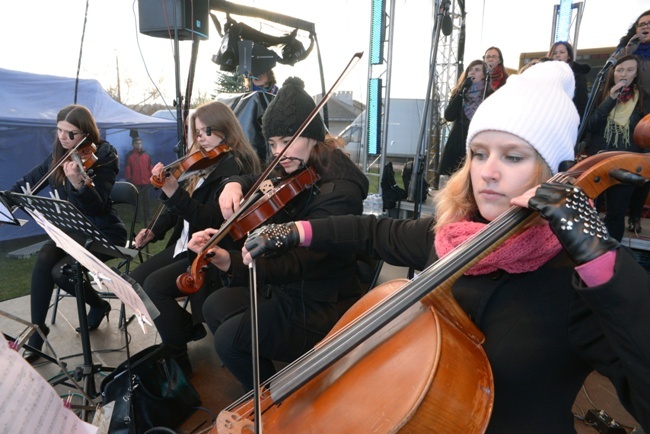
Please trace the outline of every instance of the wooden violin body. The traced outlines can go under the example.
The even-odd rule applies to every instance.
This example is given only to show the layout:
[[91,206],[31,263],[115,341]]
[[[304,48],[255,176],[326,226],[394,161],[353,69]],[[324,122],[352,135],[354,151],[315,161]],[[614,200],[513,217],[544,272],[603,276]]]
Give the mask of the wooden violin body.
[[198,171],[207,169],[214,164],[219,161],[219,157],[226,155],[231,149],[227,144],[223,143],[208,151],[202,150],[202,148],[164,167],[163,171],[158,175],[152,175],[150,179],[151,184],[158,189],[165,185],[165,178],[172,176],[176,179],[180,181],[192,173]]
[[197,292],[203,285],[205,278],[205,272],[211,260],[210,250],[229,233],[234,240],[240,240],[249,232],[255,229],[268,220],[301,192],[310,187],[320,178],[312,166],[284,180],[277,186],[268,190],[242,213],[225,222],[216,235],[211,238],[194,260],[189,271],[178,276],[176,283],[180,291],[189,294]]
[[235,240],[239,240],[268,220],[284,207],[301,192],[310,187],[321,178],[312,166],[291,177],[284,180],[276,186],[268,191],[234,221],[230,230],[230,236]]
[[[375,288],[348,310],[329,335],[313,349],[283,369],[261,387],[260,398],[261,424],[265,433],[307,432],[314,433],[395,433],[482,433],[487,429],[495,393],[491,370],[482,346],[484,337],[454,299],[450,288],[460,276],[539,216],[528,209],[513,207],[454,250],[425,269],[412,281],[393,281]],[[621,179],[620,172],[628,172],[650,178],[650,155],[624,152],[609,152],[585,159],[565,173],[557,175],[548,182],[565,182],[581,187],[589,197],[594,198]],[[249,394],[220,413],[211,433],[223,434],[251,432],[254,425],[254,403]]]

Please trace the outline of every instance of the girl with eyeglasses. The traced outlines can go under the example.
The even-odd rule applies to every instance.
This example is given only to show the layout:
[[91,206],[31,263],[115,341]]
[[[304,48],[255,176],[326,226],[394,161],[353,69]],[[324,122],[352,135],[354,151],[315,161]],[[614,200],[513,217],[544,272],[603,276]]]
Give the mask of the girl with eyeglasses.
[[[48,180],[32,193],[36,194],[47,186],[58,195],[60,199],[69,201],[116,246],[125,246],[127,237],[126,228],[113,208],[110,194],[116,179],[119,169],[118,153],[114,147],[100,137],[100,133],[92,114],[86,107],[79,105],[69,105],[60,110],[56,117],[57,127],[52,153],[26,174],[11,187],[11,191],[20,192],[28,184],[33,187],[56,165],[61,164],[51,175]],[[50,240],[39,251],[32,274],[30,290],[31,319],[46,335],[50,332],[45,322],[55,284],[69,293],[74,294],[76,289],[68,276],[63,275],[63,266],[74,264],[74,259]],[[84,300],[90,307],[87,320],[89,330],[96,330],[104,318],[108,316],[112,306],[101,298],[84,278]],[[72,148],[86,136],[98,148],[93,152],[97,160],[88,171],[87,175],[83,174],[79,165],[73,161],[60,162],[68,150]],[[42,349],[43,339],[36,333],[30,337],[28,344],[38,350]],[[41,356],[36,352],[27,349],[22,355],[31,363]],[[99,256],[102,260],[110,258]]]
[[[142,229],[136,238],[135,245],[140,248],[147,243],[162,240],[170,229],[172,232],[165,249],[150,258],[131,272],[130,276],[139,283],[161,314],[153,320],[162,340],[185,373],[190,377],[192,369],[187,350],[187,343],[202,338],[207,334],[202,324],[201,307],[206,297],[221,286],[212,279],[198,291],[190,295],[192,314],[181,307],[176,299],[185,295],[177,288],[176,278],[186,271],[196,255],[187,251],[187,241],[194,232],[211,227],[219,227],[224,220],[216,200],[226,179],[236,175],[261,172],[261,165],[256,153],[248,141],[233,111],[222,102],[211,102],[201,106],[190,116],[188,128],[194,131],[194,140],[187,155],[202,149],[207,153],[225,143],[231,150],[214,158],[216,162],[207,168],[191,175],[181,182],[182,187],[174,176],[165,177],[160,196],[165,209],[154,222],[150,229]],[[234,248],[241,245],[227,237],[221,242],[225,247]],[[159,176],[164,170],[163,163],[157,163],[152,170],[152,175]]]

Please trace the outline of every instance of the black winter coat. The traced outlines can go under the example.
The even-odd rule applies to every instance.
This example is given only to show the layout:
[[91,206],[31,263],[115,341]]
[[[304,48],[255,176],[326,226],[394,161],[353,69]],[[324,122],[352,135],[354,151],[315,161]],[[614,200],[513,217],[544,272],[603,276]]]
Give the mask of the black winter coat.
[[[309,300],[332,303],[344,298],[358,297],[362,295],[362,288],[356,276],[356,255],[352,252],[317,252],[304,248],[299,248],[276,257],[262,258],[256,259],[259,287],[266,285],[273,289],[289,292],[300,292]],[[346,155],[337,149],[333,154],[329,170],[325,173],[321,174],[315,188],[303,192],[272,218],[272,223],[282,223],[299,220],[324,218],[332,215],[363,214],[363,200],[368,194],[368,180]],[[240,250],[230,252],[233,264],[230,286],[248,286],[248,267],[243,265]],[[254,183],[254,177],[239,178],[245,193]]]
[[630,146],[627,148],[613,148],[605,139],[604,134],[607,123],[607,119],[611,111],[615,109],[617,101],[608,96],[604,101],[597,106],[587,121],[586,128],[591,134],[590,140],[584,151],[589,155],[593,155],[599,152],[606,151],[646,152],[645,150],[636,145],[633,138],[634,130],[639,122],[646,114],[650,113],[650,101],[646,99],[644,102],[645,107],[643,112],[635,109],[630,116],[629,125],[629,136]]
[[[168,230],[174,229],[167,243],[167,247],[174,246],[181,235],[185,221],[189,222],[189,237],[195,232],[209,228],[219,228],[225,222],[218,204],[218,197],[224,185],[223,180],[240,174],[241,170],[235,156],[229,153],[217,162],[204,181],[191,195],[184,188],[178,188],[169,198],[161,191],[161,199],[166,208],[152,228],[155,235],[153,241],[162,240]],[[195,322],[202,321],[201,306],[209,294],[220,287],[220,280],[218,271],[210,266],[206,276],[206,284],[200,290],[190,295],[193,317]],[[244,240],[234,241],[227,235],[219,244],[224,249],[241,249]],[[188,268],[198,254],[188,249]]]
[[[641,424],[647,432],[650,427],[650,340],[647,335],[650,325],[650,284],[648,274],[623,247],[618,249],[614,277],[605,284],[587,289],[574,271],[574,265],[563,251],[536,271],[518,274],[510,274],[502,271],[480,276],[461,276],[451,288],[458,303],[485,335],[484,347],[494,374],[494,407],[487,432],[500,434],[521,433],[575,433],[572,405],[585,379],[594,369],[611,380],[623,405]],[[345,216],[311,221],[313,233],[311,248],[344,252],[365,253],[394,265],[411,267],[420,270],[438,260],[434,248],[433,217],[414,220],[377,219],[372,216]]]
[[[89,171],[95,187],[84,187],[77,191],[65,177],[65,183],[54,187],[60,199],[67,200],[82,213],[113,243],[117,246],[126,246],[127,231],[125,226],[113,208],[110,194],[119,171],[119,161],[116,149],[106,141],[102,141],[94,153],[98,159]],[[22,188],[28,183],[32,186],[36,185],[48,171],[54,158],[50,153],[41,163],[33,168],[11,187],[11,191],[22,193]],[[52,188],[48,179],[34,194],[44,189],[48,185]]]
[[445,111],[444,116],[447,121],[453,122],[442,156],[440,163],[440,173],[444,175],[450,175],[456,171],[462,163],[466,155],[466,142],[470,119],[468,119],[463,109],[463,96],[459,91],[450,101]]

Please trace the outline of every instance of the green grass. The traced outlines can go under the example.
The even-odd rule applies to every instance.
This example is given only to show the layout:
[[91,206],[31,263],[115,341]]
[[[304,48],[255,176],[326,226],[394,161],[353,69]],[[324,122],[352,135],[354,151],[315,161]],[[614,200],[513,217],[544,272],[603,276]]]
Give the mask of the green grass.
[[[0,275],[2,278],[0,288],[0,301],[11,299],[29,294],[31,277],[36,258],[36,254],[27,258],[9,258],[7,254],[21,248],[32,245],[49,238],[45,235],[40,236],[0,242]],[[165,239],[149,245],[148,248],[148,255],[152,255],[162,250],[165,246],[171,231],[169,231]],[[117,206],[118,212],[125,221],[130,221],[132,215],[129,211],[121,209]],[[116,260],[107,261],[109,266],[117,266],[120,260]],[[136,223],[135,233],[137,234],[144,225],[141,223]],[[137,259],[132,262],[131,270],[140,264]],[[157,207],[157,201],[152,200],[152,208]],[[27,224],[35,224],[33,221]],[[152,209],[152,214],[156,210]]]

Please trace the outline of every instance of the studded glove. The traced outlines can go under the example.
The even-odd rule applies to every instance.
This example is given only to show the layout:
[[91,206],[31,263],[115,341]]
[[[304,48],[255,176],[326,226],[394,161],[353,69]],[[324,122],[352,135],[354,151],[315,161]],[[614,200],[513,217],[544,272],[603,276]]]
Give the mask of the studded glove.
[[541,216],[547,220],[552,230],[558,238],[571,258],[579,265],[590,261],[613,249],[617,248],[619,244],[616,240],[610,237],[604,224],[600,219],[597,212],[591,204],[589,199],[579,187],[569,185],[553,183],[544,183],[536,191],[535,196],[529,200],[529,207],[539,212]]
[[283,252],[294,248],[300,244],[300,235],[295,223],[291,222],[284,224],[272,224],[265,226],[259,228],[250,233],[245,243],[245,247],[253,259],[269,252]]

